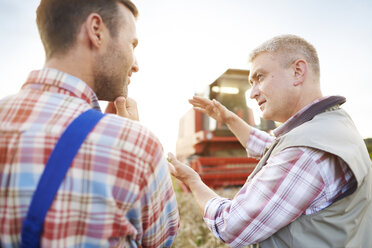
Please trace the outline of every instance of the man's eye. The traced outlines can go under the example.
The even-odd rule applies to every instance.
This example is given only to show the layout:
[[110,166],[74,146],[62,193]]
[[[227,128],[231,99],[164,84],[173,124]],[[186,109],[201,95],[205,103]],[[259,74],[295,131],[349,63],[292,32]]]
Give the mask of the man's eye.
[[258,74],[260,75],[257,75],[257,80],[260,81],[263,79],[263,75],[262,74]]

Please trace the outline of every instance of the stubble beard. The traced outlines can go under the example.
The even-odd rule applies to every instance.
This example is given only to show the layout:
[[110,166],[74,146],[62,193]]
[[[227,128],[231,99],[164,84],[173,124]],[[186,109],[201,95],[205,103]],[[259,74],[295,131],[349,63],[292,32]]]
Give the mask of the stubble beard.
[[126,68],[122,66],[122,61],[126,61],[124,56],[117,51],[120,51],[116,48],[115,44],[111,44],[107,52],[103,55],[97,57],[96,62],[94,66],[94,82],[95,92],[97,96],[98,100],[109,101],[114,101],[117,97],[122,96],[127,97],[128,93],[128,83],[127,74],[122,71]]

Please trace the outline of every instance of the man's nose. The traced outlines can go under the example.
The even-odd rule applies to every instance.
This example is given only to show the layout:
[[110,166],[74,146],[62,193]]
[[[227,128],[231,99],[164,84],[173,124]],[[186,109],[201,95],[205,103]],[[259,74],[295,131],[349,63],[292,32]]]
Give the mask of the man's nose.
[[255,99],[258,95],[259,97],[259,90],[256,84],[253,84],[251,89],[250,96],[251,99]]
[[139,70],[138,62],[136,56],[134,59],[134,62],[132,66],[132,71],[134,72],[138,72]]

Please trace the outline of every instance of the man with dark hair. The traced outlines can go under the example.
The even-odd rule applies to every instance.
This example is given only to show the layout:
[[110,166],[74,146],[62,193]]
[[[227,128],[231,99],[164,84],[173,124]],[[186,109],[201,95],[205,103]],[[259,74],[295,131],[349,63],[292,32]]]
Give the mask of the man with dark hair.
[[194,195],[203,214],[206,223],[216,237],[234,247],[241,247],[259,242],[262,248],[289,247],[313,248],[330,247],[372,247],[372,239],[370,232],[372,225],[372,174],[371,163],[365,146],[351,119],[341,106],[345,101],[345,97],[335,96],[322,97],[320,86],[319,58],[313,46],[300,37],[292,35],[283,35],[272,38],[254,50],[250,57],[251,66],[250,79],[252,86],[250,97],[256,100],[263,114],[263,118],[284,123],[274,131],[275,138],[250,126],[236,115],[218,102],[196,96],[189,101],[196,109],[227,125],[247,150],[249,156],[261,159],[256,167],[242,188],[233,199],[226,199],[219,196],[202,182],[198,174],[189,167],[181,163],[171,153],[169,166],[172,174],[189,186]]
[[[41,234],[36,239],[42,247],[170,247],[177,233],[179,225],[179,219],[175,196],[161,144],[155,136],[138,122],[138,114],[135,101],[127,97],[131,74],[138,71],[138,64],[133,52],[138,42],[136,32],[136,18],[138,14],[136,6],[130,0],[42,0],[37,10],[37,23],[46,54],[46,60],[44,69],[32,72],[18,94],[0,100],[0,247],[10,247],[28,244],[25,240],[35,238],[33,232]],[[45,197],[37,191],[50,189],[61,175],[61,180],[42,220],[36,219],[39,203],[44,203]],[[81,140],[71,163],[63,161],[70,155],[70,147],[75,147],[74,137],[84,132],[88,135]],[[67,164],[66,173],[48,177],[48,172],[61,169],[50,161]],[[85,112],[99,117],[96,124],[87,131],[83,128],[90,123]],[[101,114],[98,100],[109,101],[105,116]],[[48,178],[48,183],[42,188],[43,177]],[[73,124],[81,120],[86,121],[81,126]],[[58,147],[60,143],[67,144],[63,150]],[[58,154],[60,159],[53,160],[53,154]],[[70,138],[66,143],[65,135]],[[74,129],[74,135],[68,131]]]

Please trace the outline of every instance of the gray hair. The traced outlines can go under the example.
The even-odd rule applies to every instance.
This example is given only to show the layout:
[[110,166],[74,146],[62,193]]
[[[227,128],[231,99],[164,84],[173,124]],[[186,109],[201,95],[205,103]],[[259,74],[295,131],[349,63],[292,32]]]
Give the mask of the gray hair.
[[310,66],[310,67],[316,76],[319,77],[320,75],[319,59],[316,50],[313,45],[312,45],[304,39],[300,37],[295,35],[288,35],[284,35],[276,36],[269,40],[265,42],[252,51],[249,57],[249,62],[252,62],[258,55],[266,52],[275,55],[280,55],[283,66],[288,67],[294,62],[298,59],[304,59]]

